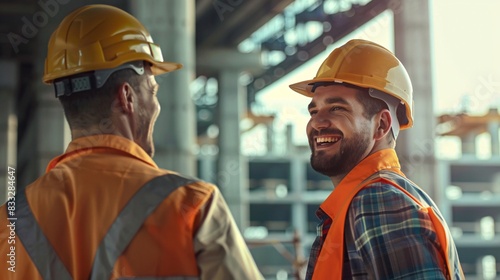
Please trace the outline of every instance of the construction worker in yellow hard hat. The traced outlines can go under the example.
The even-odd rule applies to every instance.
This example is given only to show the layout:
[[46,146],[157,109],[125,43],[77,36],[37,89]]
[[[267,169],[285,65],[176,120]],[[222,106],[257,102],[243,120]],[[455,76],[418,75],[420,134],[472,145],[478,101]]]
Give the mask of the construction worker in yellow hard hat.
[[311,150],[311,165],[317,171],[330,177],[335,189],[320,206],[316,213],[321,222],[318,228],[318,235],[311,249],[306,279],[464,279],[455,246],[447,225],[432,199],[402,173],[397,155],[394,149],[399,130],[411,127],[413,123],[412,110],[412,85],[408,74],[401,62],[387,49],[370,41],[355,39],[332,51],[320,67],[315,78],[290,85],[291,89],[312,99],[308,106],[310,117],[306,130]]
[[46,173],[27,187],[19,190],[14,201],[0,207],[0,217],[2,221],[0,250],[4,265],[12,260],[13,269],[1,269],[0,279],[200,279],[263,279],[218,189],[213,185],[159,168],[152,159],[154,148],[152,133],[160,108],[157,98],[158,86],[154,76],[179,69],[181,65],[163,60],[161,51],[142,24],[131,15],[117,8],[105,5],[91,5],[79,8],[64,18],[50,38],[45,66],[44,82],[54,85],[55,95],[61,101],[73,138],[65,153],[55,158],[49,163]]

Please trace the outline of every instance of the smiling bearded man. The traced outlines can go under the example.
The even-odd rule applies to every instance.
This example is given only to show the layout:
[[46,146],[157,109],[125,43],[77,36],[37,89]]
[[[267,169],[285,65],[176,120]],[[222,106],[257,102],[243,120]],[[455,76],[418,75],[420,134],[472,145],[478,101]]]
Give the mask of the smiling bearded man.
[[394,148],[400,130],[409,128],[413,125],[412,108],[412,86],[407,71],[398,59],[387,49],[370,41],[352,40],[331,53],[320,67],[315,78],[290,85],[293,90],[312,99],[308,106],[310,117],[306,130],[311,150],[311,164],[314,169],[330,178],[335,188],[320,206],[316,213],[321,222],[317,228],[318,235],[311,249],[306,279],[464,279],[456,248],[448,228],[437,207],[430,197],[402,173],[397,155]]

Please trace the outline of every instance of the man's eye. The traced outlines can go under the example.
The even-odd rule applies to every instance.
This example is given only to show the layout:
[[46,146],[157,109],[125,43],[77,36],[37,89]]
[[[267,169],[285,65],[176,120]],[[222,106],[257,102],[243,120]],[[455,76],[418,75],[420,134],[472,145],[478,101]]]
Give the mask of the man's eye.
[[330,111],[334,111],[343,110],[343,108],[341,107],[335,106],[331,108]]
[[311,116],[315,115],[317,112],[317,110],[311,110],[313,111],[309,111],[310,115]]

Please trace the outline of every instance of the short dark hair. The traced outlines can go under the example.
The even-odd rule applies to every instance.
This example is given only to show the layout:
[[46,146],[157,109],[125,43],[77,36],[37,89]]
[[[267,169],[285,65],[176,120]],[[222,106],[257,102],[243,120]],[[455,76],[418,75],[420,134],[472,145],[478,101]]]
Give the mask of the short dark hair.
[[386,103],[382,100],[373,97],[368,94],[368,89],[361,89],[365,92],[358,92],[356,95],[356,99],[362,104],[364,111],[362,115],[368,119],[372,118],[375,114],[379,113],[380,111],[384,109],[388,109],[388,107]]
[[97,124],[110,117],[112,112],[112,104],[115,99],[117,88],[125,82],[128,82],[137,92],[140,82],[139,76],[131,69],[122,69],[111,74],[104,85],[98,89],[90,90],[74,93],[69,96],[60,96],[59,99],[63,107],[66,118],[71,128],[84,129]]
[[[384,109],[388,109],[388,106],[385,101],[373,97],[368,94],[369,89],[363,88],[357,86],[349,85],[349,87],[354,87],[360,89],[356,94],[356,98],[361,104],[363,108],[363,116],[368,119],[371,119],[374,115],[378,113]],[[394,140],[393,133],[389,133],[388,144],[392,144]],[[391,120],[394,121],[398,122],[398,120]]]
[[377,113],[384,109],[388,109],[387,104],[382,100],[373,97],[369,95],[369,89],[354,85],[346,83],[342,83],[341,85],[346,87],[355,89],[359,92],[356,93],[356,99],[362,104],[364,112],[363,111],[363,116],[368,119],[372,118]]

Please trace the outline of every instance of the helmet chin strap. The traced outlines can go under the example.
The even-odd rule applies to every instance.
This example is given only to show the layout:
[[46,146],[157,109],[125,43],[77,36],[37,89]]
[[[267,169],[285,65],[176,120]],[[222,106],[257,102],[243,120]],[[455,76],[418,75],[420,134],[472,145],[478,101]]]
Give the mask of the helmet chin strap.
[[400,127],[399,121],[397,117],[397,111],[398,107],[401,103],[402,102],[398,99],[386,93],[376,89],[370,88],[368,92],[371,97],[379,99],[385,102],[387,105],[389,109],[391,116],[392,119],[391,130],[395,140],[398,136],[399,135]]

